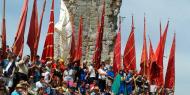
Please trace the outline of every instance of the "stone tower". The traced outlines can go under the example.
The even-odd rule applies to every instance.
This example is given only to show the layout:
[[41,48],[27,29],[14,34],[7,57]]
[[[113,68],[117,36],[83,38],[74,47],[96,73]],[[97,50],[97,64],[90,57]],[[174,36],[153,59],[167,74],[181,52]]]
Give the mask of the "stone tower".
[[[82,14],[83,18],[83,30],[83,49],[82,47],[83,53],[83,59],[90,60],[91,62],[94,52],[95,48],[96,38],[97,27],[98,19],[100,22],[103,3],[104,0],[64,0],[65,3],[70,13],[74,18],[75,31],[78,32],[79,20],[79,18]],[[118,14],[120,11],[122,0],[105,0],[106,6],[105,21],[104,32],[103,43],[102,60],[107,60],[111,58],[113,53],[114,40],[115,38],[117,27],[117,20]],[[76,34],[76,40],[78,37],[78,33],[74,33]]]

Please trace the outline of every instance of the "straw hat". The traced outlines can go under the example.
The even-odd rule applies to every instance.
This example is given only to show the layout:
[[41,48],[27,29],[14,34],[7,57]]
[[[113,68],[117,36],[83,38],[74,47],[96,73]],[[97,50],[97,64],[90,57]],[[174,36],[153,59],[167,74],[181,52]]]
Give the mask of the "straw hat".
[[21,84],[20,83],[16,85],[16,88],[26,88]]
[[59,59],[59,62],[64,62],[64,60],[63,59]]
[[30,86],[27,81],[20,81],[19,83],[24,86],[29,87]]

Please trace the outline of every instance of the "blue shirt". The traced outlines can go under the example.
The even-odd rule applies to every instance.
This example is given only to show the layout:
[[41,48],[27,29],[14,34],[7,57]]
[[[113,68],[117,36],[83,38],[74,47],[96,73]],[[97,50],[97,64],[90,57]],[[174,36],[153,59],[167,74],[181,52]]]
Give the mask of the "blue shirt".
[[80,75],[79,79],[82,81],[85,81],[85,78],[86,74],[85,69],[81,69],[80,71]]
[[109,76],[112,78],[114,78],[114,72],[112,71],[108,71],[107,74]]
[[8,59],[4,59],[1,63],[1,67],[2,65],[3,69],[6,69],[7,65],[8,65],[9,61]]
[[23,95],[21,93],[16,91],[15,89],[14,92],[11,93],[11,95]]

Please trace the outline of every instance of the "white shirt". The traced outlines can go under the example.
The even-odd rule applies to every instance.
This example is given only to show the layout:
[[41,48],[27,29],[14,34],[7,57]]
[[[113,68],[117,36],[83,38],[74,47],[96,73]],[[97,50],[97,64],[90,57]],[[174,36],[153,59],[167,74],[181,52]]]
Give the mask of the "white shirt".
[[91,78],[96,76],[94,68],[91,66],[89,66],[90,78],[91,76]]
[[45,73],[42,73],[42,76],[44,76],[44,79],[46,83],[49,83],[50,81],[50,74],[47,70]]
[[150,85],[150,92],[155,93],[157,89],[157,86],[155,85]]
[[106,79],[105,75],[101,75],[105,73],[106,73],[103,69],[99,68],[101,69],[98,69],[99,77],[97,78],[104,80]]
[[17,72],[23,73],[27,75],[28,75],[28,68],[26,64],[25,64],[23,60],[19,61],[17,64],[16,62],[16,67],[20,68],[19,69],[19,71]]
[[73,81],[73,78],[74,70],[70,69],[71,70],[65,70],[64,73],[64,81]]
[[36,81],[36,86],[37,90],[40,88],[44,87],[43,82],[42,84],[39,80],[37,83]]

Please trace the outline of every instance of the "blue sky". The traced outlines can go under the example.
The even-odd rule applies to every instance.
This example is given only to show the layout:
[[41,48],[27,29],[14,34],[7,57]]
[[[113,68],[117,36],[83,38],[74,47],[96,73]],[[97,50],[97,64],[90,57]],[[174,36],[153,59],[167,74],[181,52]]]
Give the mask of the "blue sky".
[[[169,53],[174,32],[175,31],[177,35],[176,60],[176,95],[186,95],[189,91],[190,85],[188,84],[190,79],[189,72],[190,74],[190,64],[189,66],[190,58],[189,59],[190,53],[189,51],[190,47],[190,41],[187,40],[190,36],[189,28],[190,24],[190,12],[189,14],[190,6],[190,0],[121,0],[123,1],[121,9],[120,15],[126,17],[122,22],[122,52],[123,52],[131,27],[131,15],[133,14],[134,15],[135,25],[136,50],[137,60],[137,65],[139,66],[140,57],[141,53],[143,36],[143,21],[144,13],[146,13],[147,27],[147,36],[150,36],[152,40],[155,49],[157,45],[159,38],[159,22],[162,21],[162,27],[165,27],[167,21],[169,18],[170,23],[169,28],[166,45],[165,54],[168,58]],[[7,33],[7,42],[11,47],[12,45],[14,40],[15,32],[16,32],[20,15],[22,6],[23,4],[23,0],[6,0],[6,11]],[[39,52],[37,52],[41,55],[46,34],[48,26],[49,20],[49,14],[50,10],[51,0],[47,0],[47,4],[44,19],[42,28],[42,32],[39,45]],[[29,8],[27,20],[27,24],[25,34],[25,38],[27,38],[28,33],[28,29],[31,13],[31,9],[33,4],[33,0],[29,0]],[[55,0],[55,21],[57,22],[58,21],[59,11],[59,0]],[[38,1],[39,17],[40,15],[43,3],[43,0],[38,0]],[[24,52],[25,54],[29,54],[29,50],[27,45],[25,45]],[[164,59],[164,65],[166,69],[167,63],[167,58]],[[2,18],[2,7],[1,7],[0,8],[0,18]],[[0,6],[2,6],[2,0],[1,0],[0,5]]]

